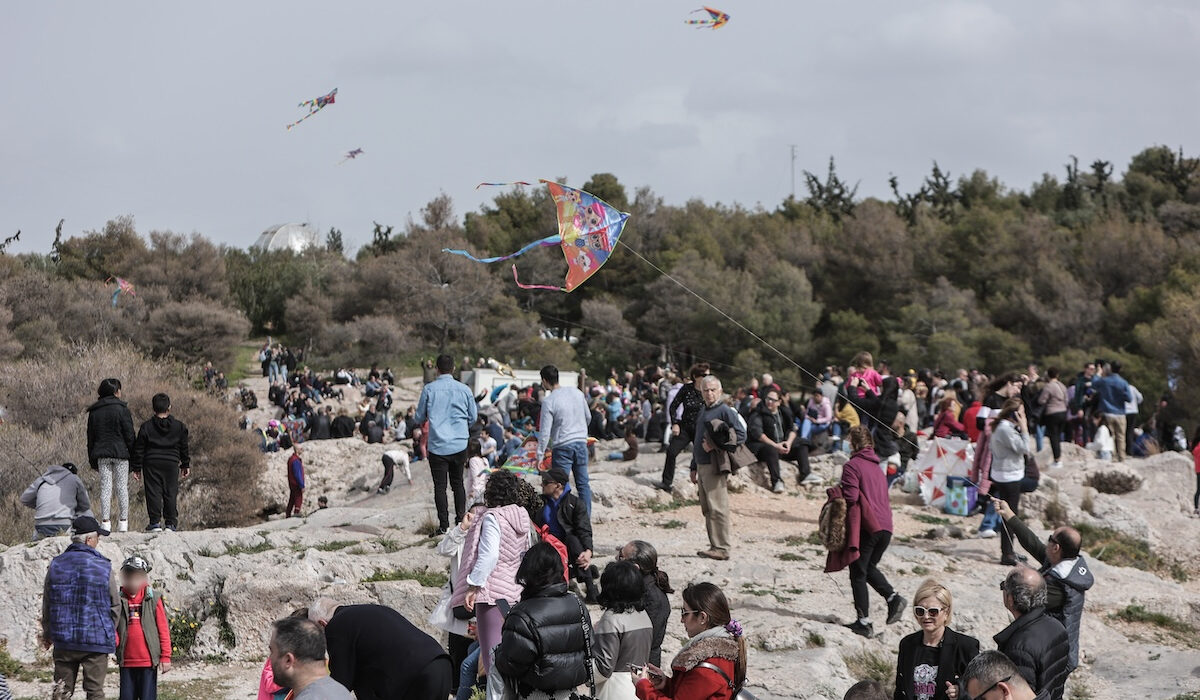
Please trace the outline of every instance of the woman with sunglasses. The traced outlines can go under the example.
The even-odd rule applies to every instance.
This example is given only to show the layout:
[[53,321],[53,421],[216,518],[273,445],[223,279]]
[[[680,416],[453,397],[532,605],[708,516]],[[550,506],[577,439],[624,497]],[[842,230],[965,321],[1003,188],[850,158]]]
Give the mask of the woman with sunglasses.
[[732,617],[726,596],[715,584],[703,582],[687,586],[682,593],[684,606],[681,610],[681,619],[689,638],[672,663],[672,675],[668,679],[658,667],[649,664],[643,671],[636,683],[636,695],[641,700],[730,700],[740,692],[746,680],[746,648],[742,627]]
[[952,609],[952,596],[948,588],[930,579],[923,582],[915,594],[914,615],[921,630],[903,638],[899,646],[894,700],[957,700],[959,696],[957,682],[971,660],[980,653],[980,645],[977,639],[957,632],[949,628]]

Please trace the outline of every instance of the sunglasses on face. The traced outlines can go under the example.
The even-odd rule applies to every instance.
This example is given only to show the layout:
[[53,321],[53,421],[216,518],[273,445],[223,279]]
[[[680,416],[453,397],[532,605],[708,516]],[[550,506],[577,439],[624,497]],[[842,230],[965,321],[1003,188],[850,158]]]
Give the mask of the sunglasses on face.
[[931,607],[927,608],[922,606],[914,606],[913,610],[917,617],[925,617],[927,616],[936,618],[943,610],[943,608],[935,607]]
[[685,618],[689,615],[699,614],[700,611],[684,609],[681,609],[681,619]]
[[987,694],[998,688],[1001,683],[1006,683],[1011,680],[1012,676],[1008,676],[1000,680],[993,684],[981,693],[973,698],[969,698],[969,700],[984,700]]

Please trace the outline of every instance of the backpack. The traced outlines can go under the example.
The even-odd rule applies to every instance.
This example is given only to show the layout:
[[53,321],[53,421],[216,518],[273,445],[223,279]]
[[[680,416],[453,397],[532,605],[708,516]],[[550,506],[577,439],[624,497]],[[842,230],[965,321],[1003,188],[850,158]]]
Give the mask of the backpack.
[[562,560],[564,569],[564,579],[569,582],[570,578],[568,573],[570,568],[568,551],[566,545],[558,538],[549,532],[548,525],[541,525],[535,529],[536,534],[540,537],[541,541],[551,545],[559,554]]
[[848,508],[845,500],[840,494],[840,490],[830,489],[828,500],[822,507],[819,518],[818,534],[821,542],[829,552],[842,552],[847,546],[847,520]]

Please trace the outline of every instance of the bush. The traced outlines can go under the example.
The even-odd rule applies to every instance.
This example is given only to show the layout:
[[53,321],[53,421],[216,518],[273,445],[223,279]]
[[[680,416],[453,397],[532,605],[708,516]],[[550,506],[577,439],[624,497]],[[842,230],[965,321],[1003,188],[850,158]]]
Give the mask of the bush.
[[[0,503],[11,507],[0,508],[0,542],[26,541],[32,531],[31,512],[17,503],[18,496],[48,465],[70,461],[80,466],[80,476],[95,495],[98,477],[86,464],[86,407],[93,403],[98,382],[107,376],[121,378],[136,426],[150,417],[150,397],[163,390],[172,396],[174,414],[189,426],[193,472],[181,485],[180,506],[181,524],[188,528],[238,525],[248,522],[261,507],[257,482],[265,464],[252,439],[236,427],[237,413],[218,399],[192,388],[178,365],[151,361],[132,349],[118,345],[73,346],[59,355],[0,365],[0,404],[8,409],[10,422],[0,425],[0,453],[6,456],[5,468],[0,471]],[[131,527],[145,526],[144,509],[133,507]],[[131,498],[138,499],[137,482],[131,482]]]
[[237,312],[204,301],[169,302],[151,312],[146,323],[146,332],[135,336],[135,343],[160,356],[172,356],[185,362],[196,363],[208,360],[219,366],[228,366],[232,360],[235,346],[246,337],[251,325]]

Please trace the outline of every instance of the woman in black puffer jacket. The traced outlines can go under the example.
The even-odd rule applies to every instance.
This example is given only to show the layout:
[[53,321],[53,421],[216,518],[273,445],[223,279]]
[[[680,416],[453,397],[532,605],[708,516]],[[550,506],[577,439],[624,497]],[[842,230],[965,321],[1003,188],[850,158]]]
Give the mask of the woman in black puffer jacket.
[[576,689],[585,683],[590,685],[592,631],[590,619],[580,600],[568,590],[562,556],[550,545],[543,542],[532,546],[524,557],[516,578],[524,587],[521,602],[512,608],[505,620],[500,644],[496,648],[493,668],[520,698],[577,698]]

